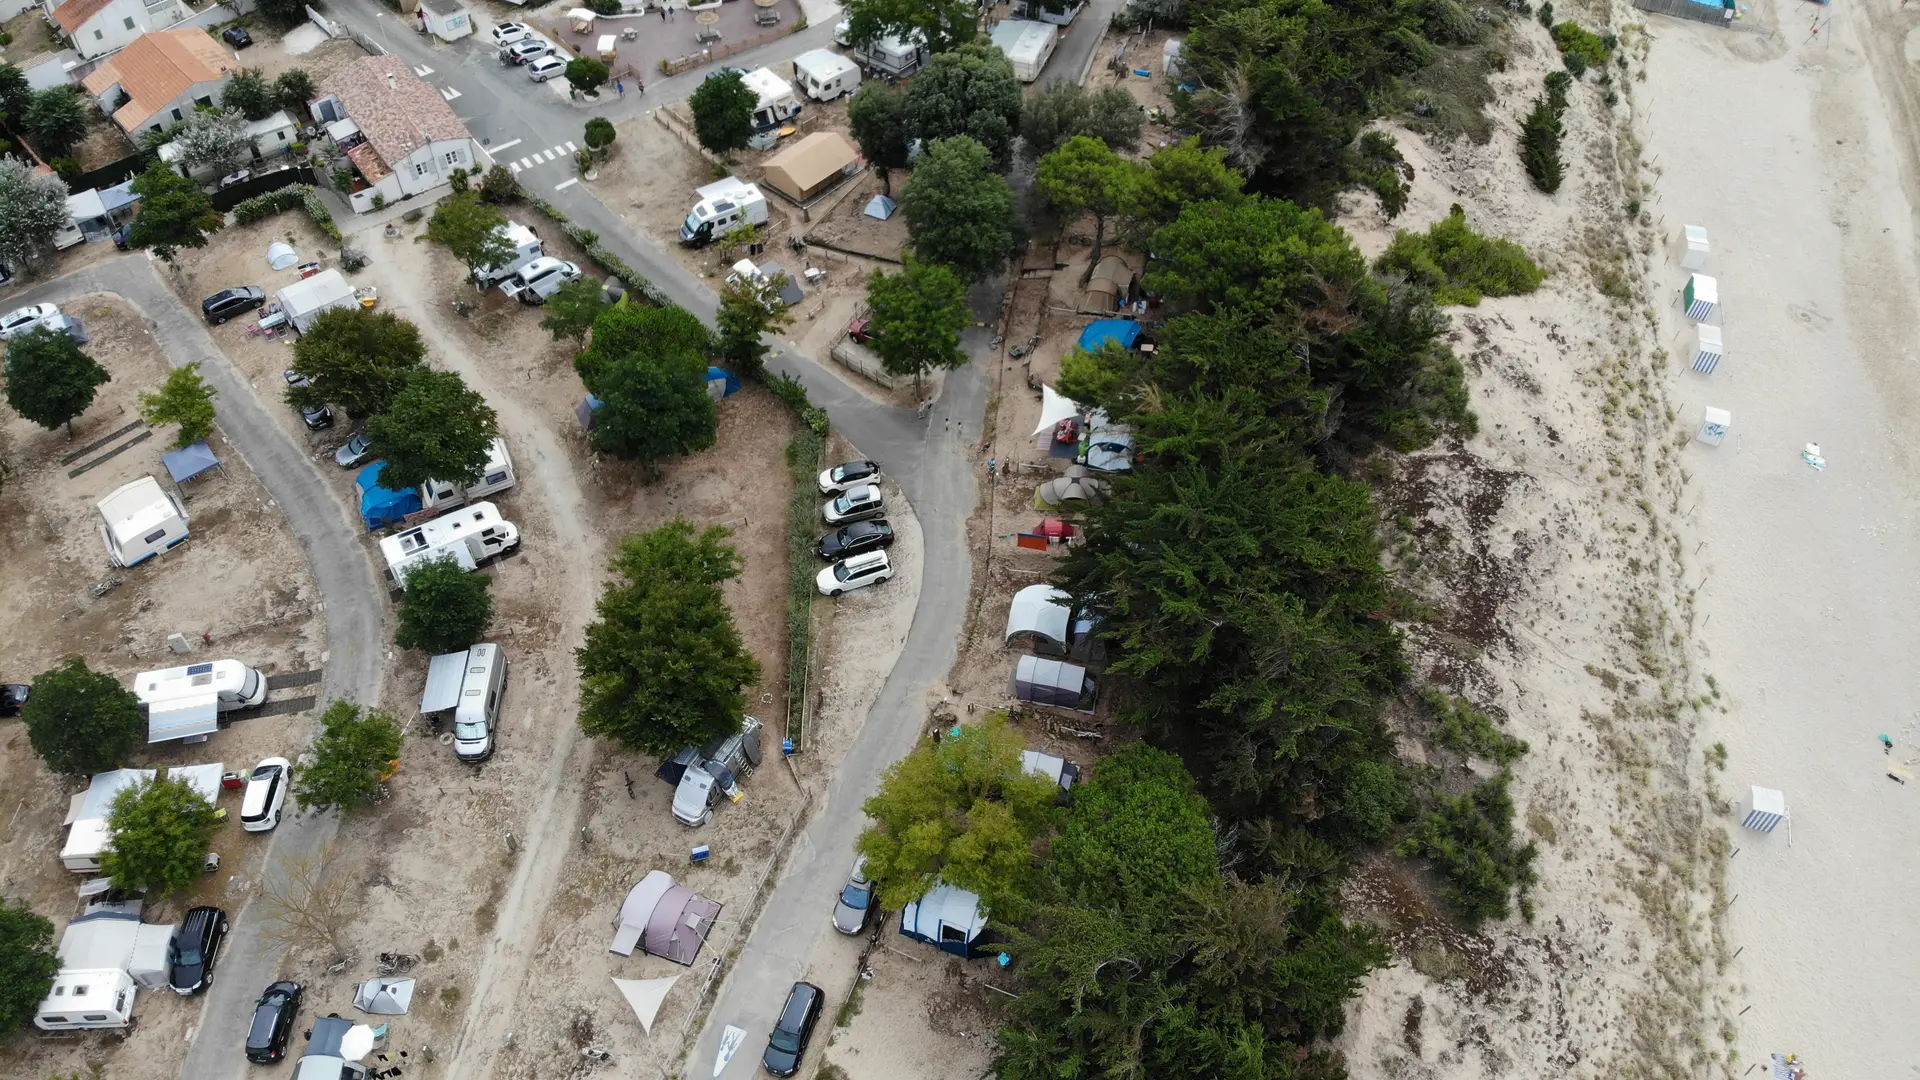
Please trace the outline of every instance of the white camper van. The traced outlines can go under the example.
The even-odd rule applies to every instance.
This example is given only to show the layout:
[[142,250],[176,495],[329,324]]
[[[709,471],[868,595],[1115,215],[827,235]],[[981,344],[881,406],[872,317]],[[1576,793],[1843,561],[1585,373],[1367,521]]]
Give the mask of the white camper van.
[[101,532],[111,561],[121,567],[132,567],[189,539],[188,516],[179,501],[151,476],[144,476],[121,487],[96,504],[102,519]]
[[794,83],[804,95],[817,101],[827,102],[852,93],[858,89],[861,79],[858,65],[844,56],[829,49],[821,48],[808,51],[793,60]]
[[495,749],[495,736],[509,665],[499,644],[481,643],[461,652],[433,656],[420,706],[421,715],[437,717],[452,713],[455,754],[460,760],[477,763],[490,757]]
[[529,228],[515,221],[510,221],[494,230],[507,241],[513,252],[510,258],[496,266],[476,268],[472,273],[477,284],[484,289],[498,284],[534,260],[544,256],[541,240]]
[[762,67],[747,73],[741,81],[758,96],[752,115],[752,121],[755,131],[766,131],[779,126],[799,116],[802,111],[802,104],[794,95],[792,86],[768,68]]
[[431,479],[420,488],[422,510],[439,511],[513,488],[517,481],[513,463],[503,438],[497,436],[493,441],[481,480],[463,490],[448,482]]
[[768,219],[767,200],[757,186],[729,177],[725,180],[697,189],[700,198],[686,218],[680,230],[680,242],[686,247],[699,247],[746,227],[765,224]]
[[1008,58],[1020,82],[1033,82],[1038,79],[1058,43],[1058,28],[1051,23],[1012,19],[1006,19],[995,26],[991,34],[992,44]]
[[451,558],[470,572],[481,562],[515,549],[520,540],[517,527],[503,519],[494,504],[483,500],[380,540],[380,548],[388,567],[390,580],[396,588],[405,589],[405,575],[417,565],[443,558]]
[[834,41],[849,49],[851,58],[868,73],[890,80],[911,76],[927,63],[929,55],[922,32],[915,30],[904,36],[885,37],[863,45],[853,45],[850,40],[850,22],[842,22],[835,27]]
[[133,689],[139,701],[149,709],[149,743],[202,738],[219,729],[217,714],[260,705],[267,696],[267,680],[259,671],[231,658],[139,673],[133,680]]
[[34,1020],[35,1027],[48,1031],[124,1029],[131,1024],[133,1007],[137,991],[133,978],[123,969],[102,968],[98,969],[63,969],[58,972],[48,995],[37,1008]]

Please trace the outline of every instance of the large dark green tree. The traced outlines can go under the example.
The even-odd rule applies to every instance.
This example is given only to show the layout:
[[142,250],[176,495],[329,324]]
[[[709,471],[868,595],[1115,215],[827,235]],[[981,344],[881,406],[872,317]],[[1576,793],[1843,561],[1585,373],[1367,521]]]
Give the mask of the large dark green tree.
[[1014,140],[1018,132],[1025,94],[1008,59],[990,43],[975,41],[938,56],[911,82],[907,91],[907,109],[913,136],[929,142],[966,135],[986,148],[995,171],[1005,173],[1012,162]]
[[959,336],[972,319],[963,282],[946,267],[921,262],[909,256],[902,271],[891,276],[876,268],[868,280],[868,301],[872,330],[871,348],[879,355],[887,372],[918,378],[930,369],[962,367],[967,361]]
[[264,119],[281,108],[281,95],[277,86],[256,69],[244,69],[229,78],[220,98],[223,107],[238,110],[250,121]]
[[493,619],[492,575],[468,571],[451,557],[419,564],[407,573],[405,590],[399,599],[395,643],[403,648],[416,649],[434,655],[464,650],[480,640]]
[[745,147],[753,132],[752,114],[759,101],[756,93],[746,85],[737,71],[724,71],[706,78],[687,100],[693,117],[696,137],[704,148],[715,153],[724,155]]
[[1048,85],[1028,98],[1023,109],[1020,126],[1024,153],[1031,158],[1051,154],[1075,136],[1093,137],[1115,150],[1131,151],[1138,145],[1144,121],[1142,110],[1135,98],[1122,87],[1112,86],[1090,91],[1075,82],[1059,81]]
[[433,479],[464,488],[478,482],[484,473],[499,428],[496,413],[481,394],[469,388],[458,373],[422,369],[411,373],[386,410],[373,416],[367,423],[367,433],[386,464],[380,476],[381,485],[398,491],[417,486]]
[[685,310],[628,304],[607,309],[596,319],[591,345],[576,358],[575,365],[587,390],[602,402],[594,415],[590,441],[596,451],[626,460],[648,463],[706,448],[717,439],[717,413],[704,385],[711,337],[699,320]]
[[225,217],[214,209],[206,193],[165,163],[156,161],[134,181],[133,190],[142,197],[139,210],[129,229],[128,244],[135,248],[149,248],[161,259],[171,264],[175,251],[180,248],[198,249],[205,246],[209,235],[223,226]]
[[664,756],[739,730],[745,705],[744,688],[759,680],[760,666],[744,645],[722,593],[721,584],[739,574],[742,561],[727,540],[732,531],[716,526],[699,531],[682,518],[625,539],[610,565],[616,578],[607,585],[576,656],[580,673],[580,723],[588,734],[607,737],[627,749]]
[[24,418],[49,430],[65,425],[71,437],[71,422],[92,404],[98,387],[112,379],[108,372],[80,347],[67,332],[39,326],[7,343],[6,362],[6,394],[9,405]]
[[1246,177],[1226,163],[1225,149],[1204,147],[1196,137],[1157,151],[1147,158],[1135,184],[1131,185],[1123,212],[1144,234],[1175,221],[1187,206],[1206,202],[1237,203],[1242,197]]
[[288,388],[287,401],[298,407],[313,407],[331,403],[358,417],[373,417],[387,410],[413,375],[424,370],[426,348],[417,326],[391,313],[355,307],[330,309],[317,316],[294,346],[292,368],[309,379],[311,386]]
[[1088,262],[1081,281],[1088,281],[1102,256],[1108,219],[1125,206],[1141,170],[1135,163],[1121,157],[1097,138],[1078,134],[1065,142],[1060,148],[1039,159],[1035,176],[1035,189],[1047,203],[1068,220],[1090,213],[1095,218],[1095,234]]
[[442,244],[472,272],[508,263],[514,253],[514,246],[504,233],[509,220],[496,206],[483,201],[477,192],[467,191],[449,197],[439,204],[420,239]]
[[1005,263],[1013,248],[1012,192],[1005,179],[994,170],[987,149],[969,137],[955,137],[932,143],[920,158],[900,201],[915,253],[921,260],[950,267],[964,282],[975,282],[996,273]]
[[109,845],[100,858],[102,871],[118,888],[166,895],[184,889],[204,874],[204,863],[220,818],[213,802],[184,779],[162,776],[122,790],[113,799],[108,818]]
[[848,107],[850,130],[868,164],[881,177],[885,194],[892,196],[891,172],[907,168],[910,144],[914,136],[911,126],[906,95],[900,91],[877,82],[867,82],[854,96]]
[[110,675],[93,671],[77,656],[35,677],[22,716],[32,746],[53,773],[76,775],[94,774],[120,767],[145,740],[145,725],[137,697]]
[[886,37],[910,38],[917,34],[935,54],[942,53],[974,38],[978,16],[977,9],[972,0],[851,0],[846,6],[849,25],[849,40],[861,45]]
[[715,321],[714,347],[717,358],[725,362],[734,375],[759,379],[765,372],[765,359],[770,350],[764,339],[767,334],[775,333],[792,323],[792,314],[778,298],[785,276],[777,274],[775,280],[741,278],[729,282],[723,287]]
[[48,158],[63,157],[85,137],[89,124],[88,105],[83,102],[75,88],[68,86],[56,86],[34,92],[26,108],[25,124],[42,156]]
[[0,897],[0,1039],[7,1039],[27,1025],[48,993],[62,964],[55,948],[52,922],[21,900]]
[[294,793],[302,808],[311,811],[337,810],[346,813],[380,799],[384,780],[401,754],[405,733],[396,719],[382,710],[364,708],[350,701],[336,700],[329,705],[320,720],[322,731],[311,747],[311,758],[295,774]]

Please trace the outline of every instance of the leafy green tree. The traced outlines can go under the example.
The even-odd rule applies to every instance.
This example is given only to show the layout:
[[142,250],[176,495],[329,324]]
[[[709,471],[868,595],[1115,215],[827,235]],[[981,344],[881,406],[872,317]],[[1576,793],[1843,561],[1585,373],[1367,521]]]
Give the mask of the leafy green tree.
[[112,379],[108,372],[77,345],[69,334],[39,325],[9,342],[6,351],[6,394],[9,405],[24,418],[49,430],[65,425],[70,437],[73,433],[71,422],[92,404],[98,387]]
[[1050,84],[1027,99],[1021,116],[1020,129],[1026,154],[1036,158],[1052,153],[1076,136],[1092,137],[1116,150],[1131,151],[1138,145],[1143,125],[1143,113],[1138,103],[1124,88],[1111,86],[1091,91],[1074,82],[1062,81]]
[[299,25],[307,20],[306,9],[308,0],[257,0],[257,10],[269,21],[281,28],[291,28]]
[[765,372],[765,357],[771,350],[764,340],[765,335],[778,332],[791,323],[792,315],[777,297],[785,279],[783,275],[776,275],[774,280],[732,280],[724,286],[716,316],[715,350],[717,357],[727,363],[732,373],[743,377],[760,378]]
[[1367,278],[1366,262],[1344,232],[1318,212],[1284,201],[1254,198],[1232,204],[1204,203],[1189,206],[1174,222],[1155,232],[1152,245],[1156,258],[1146,277],[1146,286],[1173,302],[1192,307],[1219,306],[1265,310],[1332,299],[1332,291]]
[[1051,851],[1050,875],[1058,888],[1058,902],[1085,907],[1119,906],[1153,920],[1166,920],[1188,890],[1206,884],[1218,876],[1214,834],[1208,806],[1179,757],[1143,744],[1135,744],[1098,763],[1090,779],[1075,790],[1072,807]]
[[906,96],[901,92],[878,82],[868,82],[861,87],[849,104],[848,115],[851,133],[868,163],[882,179],[884,192],[891,198],[891,175],[893,171],[907,168],[912,134]]
[[224,216],[214,209],[208,196],[195,184],[164,163],[155,160],[133,183],[133,191],[142,196],[140,208],[129,229],[128,245],[135,248],[151,248],[154,254],[170,264],[177,248],[204,248],[209,235],[224,226]]
[[913,135],[929,143],[964,136],[974,140],[987,149],[995,172],[1005,173],[1011,165],[1014,140],[1018,132],[1025,94],[1008,59],[991,43],[975,41],[939,55],[912,80],[907,91],[907,107]]
[[1512,826],[1513,806],[1508,790],[1508,776],[1504,773],[1455,798],[1441,797],[1438,805],[1395,850],[1398,855],[1426,857],[1447,882],[1443,895],[1449,906],[1475,927],[1486,919],[1506,918],[1510,911],[1510,899],[1517,889],[1523,913],[1532,918],[1527,892],[1537,878],[1532,866],[1537,853],[1534,844],[1518,845]]
[[748,87],[737,72],[727,71],[706,78],[690,97],[688,103],[694,122],[696,136],[703,147],[717,154],[725,155],[745,147],[753,132],[752,114],[759,101],[756,93]]
[[1483,295],[1508,296],[1533,292],[1544,280],[1547,273],[1530,259],[1521,246],[1509,240],[1484,237],[1469,228],[1463,207],[1453,204],[1448,217],[1432,225],[1424,235],[1400,229],[1387,249],[1375,263],[1375,272],[1398,278],[1431,290],[1437,303],[1476,306]]
[[1025,741],[1003,714],[993,713],[980,723],[963,726],[936,743],[923,743],[884,772],[878,792],[862,807],[876,822],[861,835],[857,849],[868,858],[867,875],[875,882],[882,905],[896,909],[942,882],[977,893],[997,921],[1016,922],[1027,916],[1046,887],[1036,859],[1036,847],[1056,826],[1058,787],[1053,781],[1024,772],[1020,763]]
[[386,463],[381,475],[381,484],[397,490],[422,485],[433,479],[466,488],[480,480],[499,431],[496,413],[480,394],[468,388],[459,373],[423,369],[410,374],[387,410],[368,419],[367,433]]
[[318,90],[313,78],[305,69],[293,68],[280,73],[274,84],[279,106],[297,116],[302,115],[311,101],[317,96]]
[[140,409],[142,418],[151,425],[174,423],[179,425],[175,443],[176,447],[185,447],[208,438],[212,434],[216,413],[212,400],[216,390],[199,375],[199,361],[194,361],[172,371],[157,391],[140,395]]
[[475,274],[484,269],[505,264],[513,258],[515,247],[504,233],[509,223],[503,212],[486,202],[476,193],[469,192],[451,196],[441,202],[430,219],[421,239],[442,244]]
[[26,74],[13,63],[0,63],[0,118],[12,122],[21,122],[31,101],[32,88]]
[[295,775],[294,793],[302,808],[312,811],[338,810],[346,813],[377,800],[383,791],[383,780],[399,757],[404,741],[404,730],[392,716],[378,709],[363,709],[355,703],[337,700],[331,703],[321,718],[322,732],[311,746],[311,759]]
[[42,156],[48,158],[63,157],[85,137],[89,124],[88,106],[82,101],[73,87],[57,86],[33,92],[24,116],[25,124]]
[[606,308],[602,287],[599,283],[582,278],[565,284],[545,302],[541,326],[549,330],[554,340],[570,339],[577,345],[581,344],[599,316]]
[[1231,204],[1241,201],[1245,176],[1226,163],[1225,149],[1203,147],[1197,137],[1157,151],[1147,159],[1135,183],[1129,189],[1125,215],[1147,231],[1172,223],[1187,206],[1207,202]]
[[1014,244],[1012,192],[1005,179],[994,171],[986,148],[971,138],[959,137],[937,141],[926,148],[900,201],[916,256],[925,261],[948,266],[966,282],[978,281],[998,271],[1005,264]]
[[871,347],[879,356],[886,371],[896,375],[912,375],[916,380],[932,368],[961,368],[967,361],[959,335],[972,320],[964,283],[947,267],[922,263],[909,256],[901,273],[888,275],[876,268],[868,280],[868,296],[872,333]]
[[590,149],[603,154],[616,141],[617,131],[612,122],[603,117],[592,117],[585,123],[584,139],[585,143]]
[[245,69],[230,77],[220,99],[223,107],[240,111],[249,120],[261,120],[281,108],[281,96],[276,85],[255,69]]
[[295,407],[314,407],[331,402],[357,417],[370,418],[386,411],[411,377],[423,370],[426,349],[418,328],[392,313],[354,307],[329,309],[318,315],[294,345],[292,368],[312,381],[310,386],[288,388],[286,400]]
[[587,627],[585,644],[575,651],[581,678],[580,723],[588,734],[610,738],[623,748],[664,756],[739,730],[745,704],[743,688],[759,680],[760,666],[741,640],[720,585],[739,574],[742,560],[727,541],[732,531],[716,526],[699,531],[678,517],[653,531],[626,537],[610,566],[615,575],[597,604],[597,620]]
[[590,440],[595,451],[646,464],[711,446],[717,437],[717,413],[704,385],[711,335],[695,316],[680,308],[658,308],[629,304],[606,309],[595,322],[591,345],[574,360],[586,389],[603,403],[594,416]]
[[111,676],[93,671],[77,656],[37,676],[21,715],[31,745],[52,772],[69,775],[89,775],[118,768],[145,741],[146,731],[137,697]]
[[204,865],[219,818],[215,804],[184,779],[162,776],[122,790],[113,799],[108,817],[109,844],[101,857],[102,872],[118,888],[166,895],[188,887],[204,873]]
[[520,187],[512,172],[502,165],[495,165],[487,170],[480,182],[480,197],[489,204],[500,205],[518,200],[521,194]]
[[469,572],[451,557],[425,562],[407,573],[406,589],[399,600],[395,643],[403,648],[416,649],[434,655],[464,650],[482,638],[493,619],[493,599],[490,592],[491,575]]
[[24,901],[12,898],[0,898],[0,1039],[8,1039],[28,1024],[49,992],[62,965],[54,945],[53,924]]
[[247,131],[246,117],[236,108],[218,110],[196,110],[188,115],[173,143],[179,148],[181,163],[190,169],[204,166],[223,176],[233,171],[250,158],[253,146]]
[[976,31],[978,12],[971,0],[852,0],[846,6],[849,24],[849,39],[857,44],[866,44],[888,36],[905,37],[917,32],[922,36],[934,54],[944,53],[972,39]]
[[18,269],[51,249],[55,235],[65,228],[70,218],[67,205],[67,185],[56,176],[36,176],[29,165],[17,157],[0,157],[0,263]]
[[1523,122],[1519,141],[1523,166],[1537,189],[1549,195],[1557,192],[1564,178],[1564,168],[1560,153],[1563,128],[1558,113],[1545,96],[1536,100]]
[[1094,241],[1082,284],[1089,280],[1102,255],[1108,218],[1126,205],[1140,172],[1138,165],[1120,157],[1104,143],[1092,137],[1082,135],[1071,138],[1059,149],[1041,158],[1036,166],[1035,189],[1047,203],[1068,220],[1090,212],[1095,220]]
[[606,63],[592,57],[583,56],[572,59],[566,66],[564,74],[570,85],[584,95],[592,96],[597,93],[598,89],[609,81],[611,73]]

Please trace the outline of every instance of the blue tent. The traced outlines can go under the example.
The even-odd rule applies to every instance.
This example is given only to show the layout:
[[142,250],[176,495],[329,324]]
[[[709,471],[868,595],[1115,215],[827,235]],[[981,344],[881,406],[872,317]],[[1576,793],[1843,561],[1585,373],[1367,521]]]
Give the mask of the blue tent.
[[594,416],[604,403],[590,392],[575,408],[576,418],[583,428],[590,431],[593,427]]
[[1132,349],[1142,334],[1140,324],[1130,320],[1109,319],[1092,322],[1083,332],[1078,343],[1081,350],[1096,351],[1109,341],[1117,342],[1123,348]]
[[163,455],[163,462],[175,484],[185,482],[218,465],[218,461],[205,440],[200,440],[186,447]]
[[711,393],[713,383],[722,381],[724,389],[722,397],[729,396],[740,391],[742,385],[739,379],[726,370],[711,366],[707,369],[706,378]]
[[384,460],[367,466],[357,474],[356,483],[362,492],[361,511],[366,526],[371,530],[399,522],[405,517],[423,509],[418,490],[396,491],[379,485],[379,477],[385,465]]

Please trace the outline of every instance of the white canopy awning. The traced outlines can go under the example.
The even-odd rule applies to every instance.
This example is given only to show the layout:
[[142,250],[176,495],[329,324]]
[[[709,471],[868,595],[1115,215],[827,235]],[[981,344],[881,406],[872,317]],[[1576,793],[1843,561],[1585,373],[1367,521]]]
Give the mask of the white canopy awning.
[[468,652],[444,654],[432,657],[419,711],[423,714],[431,714],[454,708],[457,704],[464,676]]
[[1081,409],[1078,403],[1060,394],[1051,387],[1043,384],[1043,402],[1038,424],[1032,434],[1038,436],[1053,429],[1060,421],[1080,415]]
[[218,730],[218,693],[211,691],[204,694],[178,698],[149,706],[149,743],[156,743],[212,734]]
[[646,1032],[650,1035],[652,1022],[656,1018],[665,998],[679,977],[676,975],[664,978],[645,980],[628,980],[616,978],[612,980],[636,1015]]

